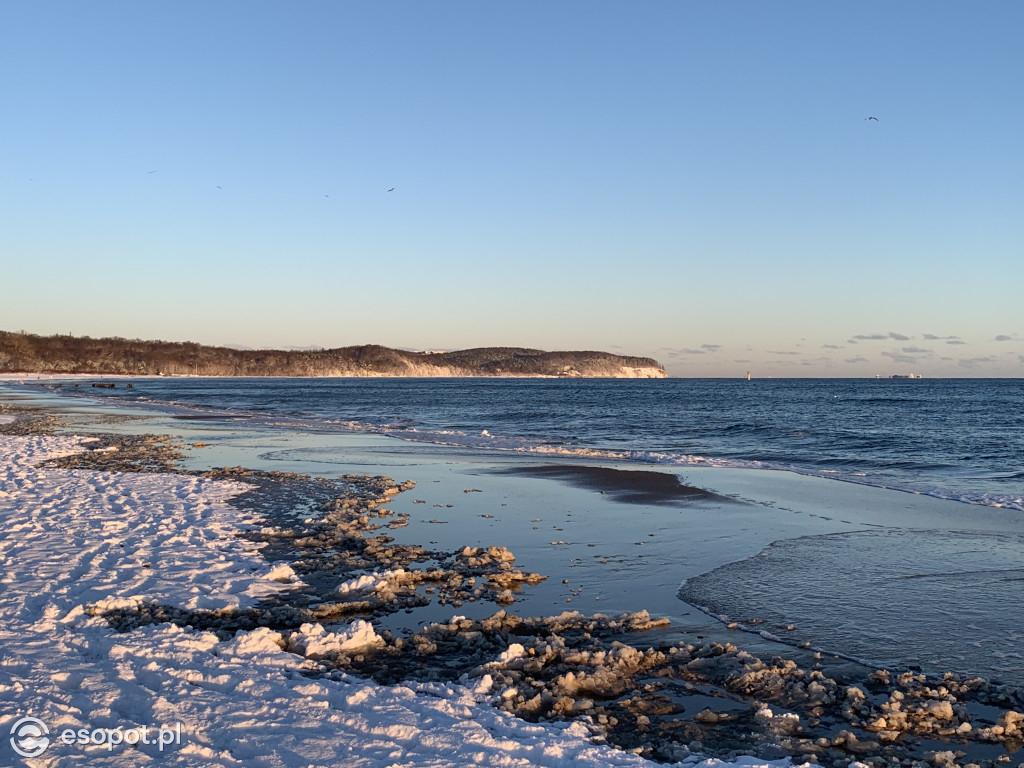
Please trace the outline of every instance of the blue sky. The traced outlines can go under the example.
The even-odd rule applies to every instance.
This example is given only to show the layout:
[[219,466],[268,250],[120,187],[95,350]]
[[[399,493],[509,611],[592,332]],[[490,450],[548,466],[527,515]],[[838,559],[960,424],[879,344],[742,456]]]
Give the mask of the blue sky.
[[1021,31],[1024,5],[1018,2],[462,2],[54,2],[5,4],[0,49],[0,256],[6,277],[0,329],[170,339],[252,346],[383,344],[415,349],[513,345],[554,349],[598,349],[655,356],[675,375],[852,376],[914,372],[932,376],[1024,376],[1024,175]]

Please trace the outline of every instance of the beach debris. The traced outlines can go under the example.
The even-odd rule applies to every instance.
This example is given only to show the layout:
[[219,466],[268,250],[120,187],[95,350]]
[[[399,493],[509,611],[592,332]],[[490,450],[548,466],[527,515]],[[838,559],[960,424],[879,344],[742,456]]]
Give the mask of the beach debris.
[[81,452],[47,460],[39,466],[67,469],[84,469],[114,472],[164,472],[179,471],[179,462],[187,457],[185,446],[169,435],[121,435],[99,434],[85,446]]
[[53,434],[59,427],[70,426],[55,414],[0,402],[0,415],[7,417],[13,417],[13,421],[0,420],[0,435],[40,435]]

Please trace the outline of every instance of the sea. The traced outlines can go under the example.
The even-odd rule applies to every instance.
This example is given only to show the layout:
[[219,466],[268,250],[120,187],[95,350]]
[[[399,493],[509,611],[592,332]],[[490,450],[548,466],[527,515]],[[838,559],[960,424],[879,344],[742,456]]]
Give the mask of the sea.
[[244,413],[267,422],[318,424],[324,427],[384,433],[399,439],[456,446],[482,451],[506,451],[583,457],[676,467],[697,465],[779,469],[984,505],[1024,510],[1024,379],[664,379],[660,380],[536,379],[203,379],[170,378],[138,380],[132,389],[90,389],[89,394],[140,402],[153,401]]
[[[780,470],[834,482],[836,489],[863,486],[868,504],[892,504],[892,491],[944,500],[956,519],[921,525],[866,523],[805,531],[780,527],[777,540],[764,540],[760,553],[727,562],[685,579],[677,598],[725,622],[750,620],[749,631],[796,626],[800,631],[787,639],[874,665],[977,674],[1024,688],[1024,625],[1019,608],[1024,602],[1024,379],[681,379],[647,380],[505,379],[253,379],[161,378],[134,380],[131,390],[119,383],[112,389],[76,388],[77,393],[146,405],[179,406],[213,414],[244,415],[249,426],[377,433],[406,442],[448,446],[479,456],[536,455],[539,463],[559,461],[664,470],[681,475],[695,467],[738,468],[748,476]],[[657,568],[672,569],[672,548]]]

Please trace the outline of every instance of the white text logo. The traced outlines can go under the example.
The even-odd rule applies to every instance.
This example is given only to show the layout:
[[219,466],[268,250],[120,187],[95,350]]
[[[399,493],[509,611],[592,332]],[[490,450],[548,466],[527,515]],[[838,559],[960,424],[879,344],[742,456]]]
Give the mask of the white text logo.
[[33,717],[27,716],[18,720],[11,729],[11,745],[15,752],[24,757],[38,757],[46,750],[50,743],[48,736],[49,732],[45,724]]

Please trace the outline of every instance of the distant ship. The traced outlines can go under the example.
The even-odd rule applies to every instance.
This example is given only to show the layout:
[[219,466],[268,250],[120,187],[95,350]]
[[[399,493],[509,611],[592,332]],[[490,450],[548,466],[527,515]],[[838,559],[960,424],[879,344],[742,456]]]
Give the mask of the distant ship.
[[751,380],[751,373],[748,371],[747,370],[746,376],[746,380],[749,381]]
[[919,379],[923,378],[923,376],[912,373],[910,374],[895,374],[888,377],[891,379]]

